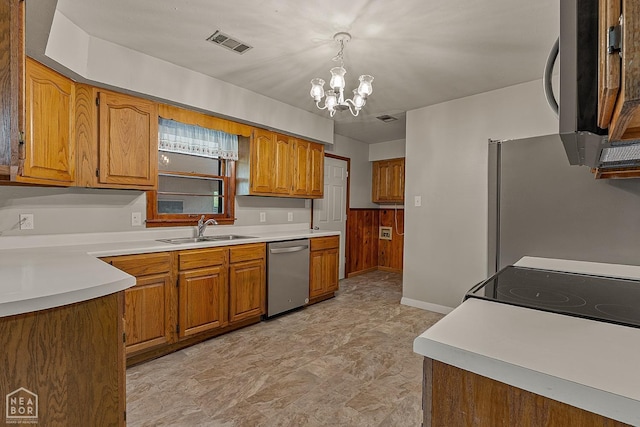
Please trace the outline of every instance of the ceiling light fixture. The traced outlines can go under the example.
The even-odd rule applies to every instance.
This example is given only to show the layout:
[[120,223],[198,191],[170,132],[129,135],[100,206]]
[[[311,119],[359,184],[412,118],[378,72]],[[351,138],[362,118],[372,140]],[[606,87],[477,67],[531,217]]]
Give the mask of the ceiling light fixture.
[[320,102],[325,95],[324,87],[325,81],[320,78],[314,78],[311,82],[312,87],[310,93],[311,97],[315,100],[317,107],[322,110],[327,108],[332,118],[336,111],[350,110],[353,116],[357,116],[366,103],[366,99],[372,92],[372,82],[374,78],[369,75],[361,75],[359,78],[360,83],[357,89],[353,89],[353,99],[344,99],[345,80],[344,76],[347,72],[344,68],[343,54],[345,44],[351,40],[351,34],[344,32],[339,32],[332,37],[340,45],[340,49],[337,54],[332,60],[340,62],[340,66],[331,69],[331,79],[329,85],[331,89],[327,91],[324,106],[320,106]]

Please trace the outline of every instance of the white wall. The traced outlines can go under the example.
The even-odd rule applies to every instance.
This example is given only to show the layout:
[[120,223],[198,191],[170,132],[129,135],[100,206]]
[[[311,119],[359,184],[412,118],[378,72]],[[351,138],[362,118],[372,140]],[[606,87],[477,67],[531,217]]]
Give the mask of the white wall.
[[406,145],[406,140],[401,138],[400,140],[396,140],[372,144],[369,147],[369,161],[374,161],[397,158],[405,157]]
[[[144,226],[131,227],[131,213],[139,211],[146,220],[146,196],[144,192],[133,190],[111,190],[101,189],[0,186],[0,236],[23,235],[34,235],[145,230]],[[236,226],[304,223],[310,225],[311,216],[310,203],[302,199],[291,199],[281,198],[240,196],[236,198]],[[35,228],[31,230],[19,230],[19,217],[21,213],[33,213]],[[259,212],[265,212],[267,221],[263,223],[259,222]],[[290,223],[286,215],[292,211],[294,220]]]
[[369,155],[369,145],[360,141],[336,134],[334,138],[334,144],[325,146],[325,152],[349,158],[351,159],[350,166],[350,208],[376,208],[379,206],[371,202],[372,179],[371,164],[368,159]]
[[45,53],[50,58],[86,79],[99,83],[211,112],[218,115],[303,137],[312,140],[329,144],[333,143],[334,122],[330,119],[289,105],[213,78],[89,35],[56,10]]
[[[557,119],[546,104],[541,81],[534,81],[407,112],[406,159],[406,190],[405,229],[409,231],[405,236],[403,288],[403,303],[443,312],[458,305],[468,289],[487,276],[488,139],[511,139],[551,134],[558,131]],[[422,196],[422,207],[414,207],[414,196]]]

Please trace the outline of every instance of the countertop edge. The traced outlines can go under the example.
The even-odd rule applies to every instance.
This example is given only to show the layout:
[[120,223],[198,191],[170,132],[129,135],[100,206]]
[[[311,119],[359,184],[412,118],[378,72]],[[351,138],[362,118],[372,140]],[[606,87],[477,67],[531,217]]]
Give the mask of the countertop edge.
[[414,341],[413,346],[414,352],[424,356],[530,392],[623,422],[633,425],[640,425],[640,402],[633,399],[604,391],[509,363],[434,341],[419,335]]
[[[5,263],[0,265],[0,272],[9,285],[1,287],[3,293],[0,304],[0,318],[63,306],[104,296],[130,288],[136,284],[135,277],[100,261],[100,257],[176,251],[269,242],[341,235],[340,231],[298,230],[281,230],[274,232],[255,233],[255,237],[233,241],[220,241],[178,245],[150,240],[96,243],[92,244],[71,244],[64,246],[41,246],[13,249],[1,249],[0,253],[10,254],[5,259]],[[85,269],[84,276],[92,279],[79,278],[74,285],[61,285],[59,291],[55,285],[56,281],[62,284],[68,281],[60,271],[68,268],[69,272],[80,261]],[[103,265],[85,264],[84,257],[88,257]],[[111,271],[104,280],[100,268],[106,268]],[[48,287],[38,291],[37,286],[46,281]],[[87,287],[81,286],[80,280],[87,280]],[[55,251],[55,262],[51,258],[51,251]],[[92,277],[94,269],[97,276]]]

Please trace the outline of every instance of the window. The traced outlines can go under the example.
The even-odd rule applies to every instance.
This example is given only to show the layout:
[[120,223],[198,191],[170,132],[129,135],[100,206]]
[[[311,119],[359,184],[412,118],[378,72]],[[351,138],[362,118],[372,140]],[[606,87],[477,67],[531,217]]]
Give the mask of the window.
[[159,127],[158,190],[147,192],[147,226],[178,226],[195,225],[203,214],[207,220],[213,218],[220,224],[234,224],[235,158],[237,158],[237,136],[192,125],[186,125],[170,120],[160,119]]

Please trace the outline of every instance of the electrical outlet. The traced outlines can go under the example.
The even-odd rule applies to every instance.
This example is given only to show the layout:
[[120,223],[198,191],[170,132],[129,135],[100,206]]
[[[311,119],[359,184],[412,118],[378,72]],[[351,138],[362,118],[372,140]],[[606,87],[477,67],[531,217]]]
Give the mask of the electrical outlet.
[[420,207],[421,205],[421,196],[414,196],[414,206],[416,207]]
[[34,229],[34,215],[32,214],[21,214],[19,215],[19,219],[20,229],[23,230],[30,230]]
[[288,221],[291,222],[293,221],[293,212],[288,212],[287,217]]
[[131,225],[134,226],[141,226],[142,224],[141,213],[139,212],[132,212],[131,217]]
[[260,222],[266,222],[266,212],[260,212]]

